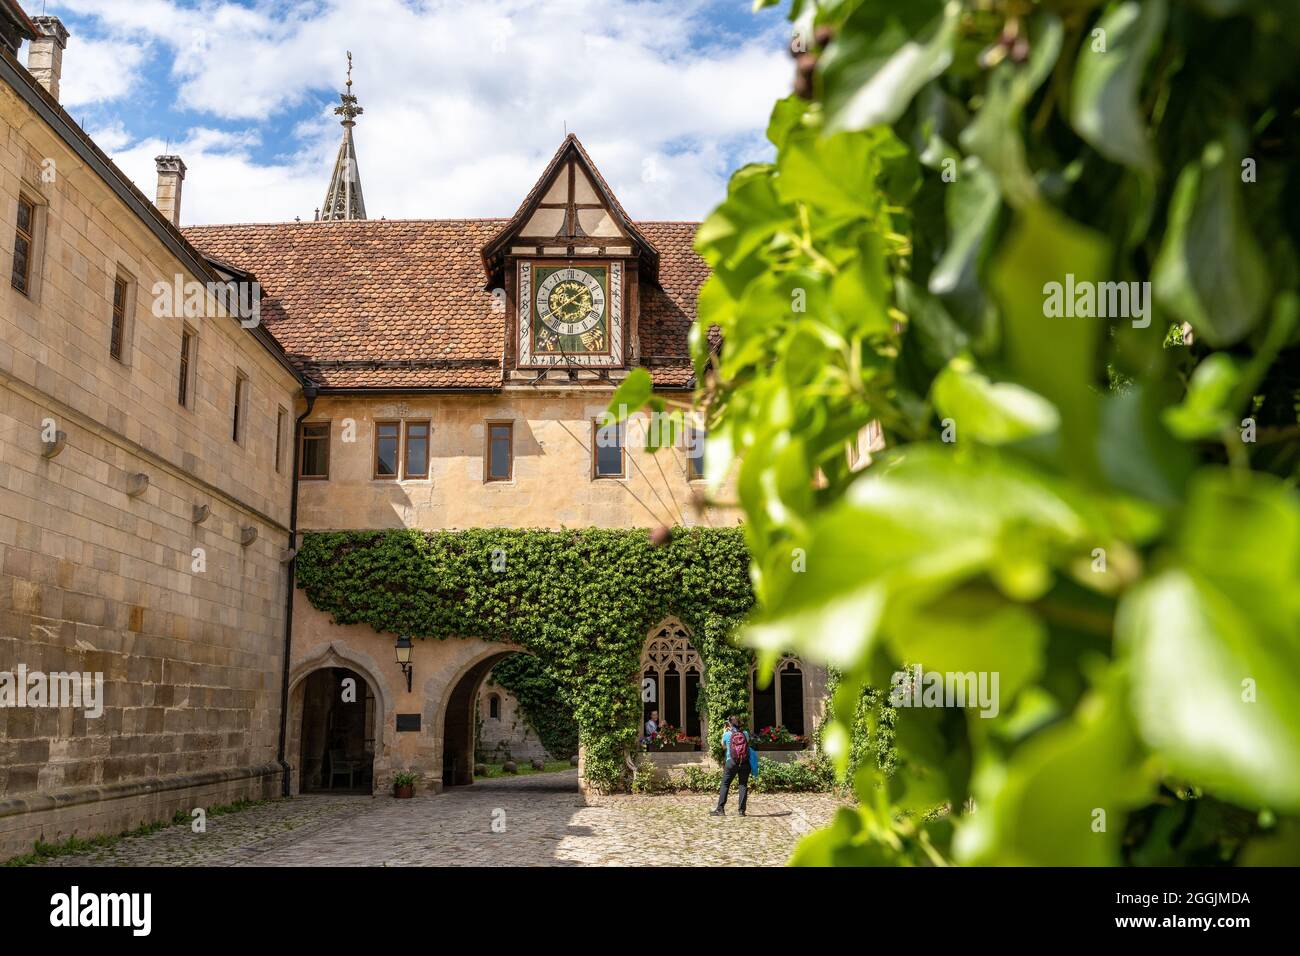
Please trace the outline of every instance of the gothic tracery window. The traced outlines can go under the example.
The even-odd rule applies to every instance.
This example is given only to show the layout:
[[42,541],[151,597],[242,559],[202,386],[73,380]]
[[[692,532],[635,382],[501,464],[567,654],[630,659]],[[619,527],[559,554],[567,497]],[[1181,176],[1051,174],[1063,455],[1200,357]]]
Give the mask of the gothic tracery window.
[[643,725],[657,710],[660,725],[668,724],[694,737],[701,736],[701,722],[698,710],[702,671],[702,662],[697,651],[690,643],[690,631],[675,618],[668,618],[652,629],[643,649],[641,660],[643,711]]

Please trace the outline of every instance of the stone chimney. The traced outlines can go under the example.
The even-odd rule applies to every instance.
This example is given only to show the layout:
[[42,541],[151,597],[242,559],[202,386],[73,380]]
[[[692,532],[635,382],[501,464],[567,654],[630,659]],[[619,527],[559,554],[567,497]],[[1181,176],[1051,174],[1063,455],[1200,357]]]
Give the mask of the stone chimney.
[[155,204],[161,213],[174,225],[179,226],[183,182],[186,172],[186,167],[181,157],[174,155],[156,156],[157,187]]
[[32,19],[41,34],[30,42],[28,57],[28,70],[39,83],[57,100],[59,97],[63,52],[70,34],[59,19],[54,16],[40,16]]

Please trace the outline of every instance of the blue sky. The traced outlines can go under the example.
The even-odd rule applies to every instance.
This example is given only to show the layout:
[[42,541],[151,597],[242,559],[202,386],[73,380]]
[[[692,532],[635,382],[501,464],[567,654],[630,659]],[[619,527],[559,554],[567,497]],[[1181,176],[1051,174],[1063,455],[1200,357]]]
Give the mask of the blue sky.
[[[748,0],[152,0],[68,0],[45,4],[72,32],[64,60],[63,103],[147,194],[153,192],[153,157],[169,148],[188,163],[181,224],[308,219],[321,202],[341,131],[334,115],[350,49],[355,56],[354,89],[366,111],[356,129],[360,171],[372,219],[510,215],[569,129],[578,134],[630,213],[640,219],[697,219],[721,198],[729,172],[745,161],[769,155],[762,133],[773,100],[789,91],[793,67],[785,51],[789,26],[777,9],[751,14]],[[26,0],[30,14],[42,13],[40,0]]]

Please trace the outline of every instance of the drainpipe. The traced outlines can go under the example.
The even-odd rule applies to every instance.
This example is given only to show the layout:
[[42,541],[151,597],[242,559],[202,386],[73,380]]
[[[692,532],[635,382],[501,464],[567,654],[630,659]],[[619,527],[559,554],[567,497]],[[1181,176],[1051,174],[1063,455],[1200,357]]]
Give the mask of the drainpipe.
[[[288,562],[281,697],[281,710],[278,751],[278,761],[282,769],[282,796],[291,797],[291,768],[286,759],[290,664],[296,560],[296,555]],[[300,433],[303,422],[311,413],[318,394],[317,386],[309,381],[303,386],[303,395],[307,403],[305,411],[296,419],[293,436],[291,513],[290,511],[288,547],[292,550],[296,548],[301,439]]]

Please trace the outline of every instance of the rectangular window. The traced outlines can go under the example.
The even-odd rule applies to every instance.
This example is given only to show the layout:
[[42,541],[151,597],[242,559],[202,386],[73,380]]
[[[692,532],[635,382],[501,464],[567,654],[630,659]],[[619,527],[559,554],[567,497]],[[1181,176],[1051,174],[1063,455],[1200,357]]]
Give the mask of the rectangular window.
[[404,477],[408,479],[428,477],[430,448],[429,444],[430,434],[430,422],[406,422],[405,429]]
[[686,429],[687,480],[699,480],[704,478],[705,472],[705,466],[704,462],[706,433],[701,429],[691,427]]
[[21,194],[18,200],[18,208],[11,282],[14,288],[25,295],[30,295],[32,262],[34,250],[34,240],[36,217],[36,205]]
[[277,410],[277,416],[274,459],[276,473],[283,473],[283,441],[288,415],[286,409],[281,406]]
[[178,384],[178,403],[184,407],[190,407],[193,391],[193,381],[194,371],[193,366],[195,339],[195,334],[189,327],[183,327],[182,332]]
[[319,422],[302,425],[301,437],[299,477],[303,479],[323,480],[329,477],[330,437],[330,422]]
[[513,423],[488,423],[488,439],[486,477],[486,481],[511,481],[513,476]]
[[592,423],[593,445],[593,478],[624,478],[624,453],[625,423],[612,424],[602,427],[596,419]]
[[398,473],[400,434],[400,422],[380,422],[376,424],[374,477],[383,479],[396,478]]
[[127,315],[128,281],[120,276],[115,279],[113,297],[110,343],[110,356],[120,362],[123,357],[126,321]]
[[248,379],[242,372],[237,372],[235,381],[232,423],[232,439],[236,442],[242,444],[246,425],[247,407]]

